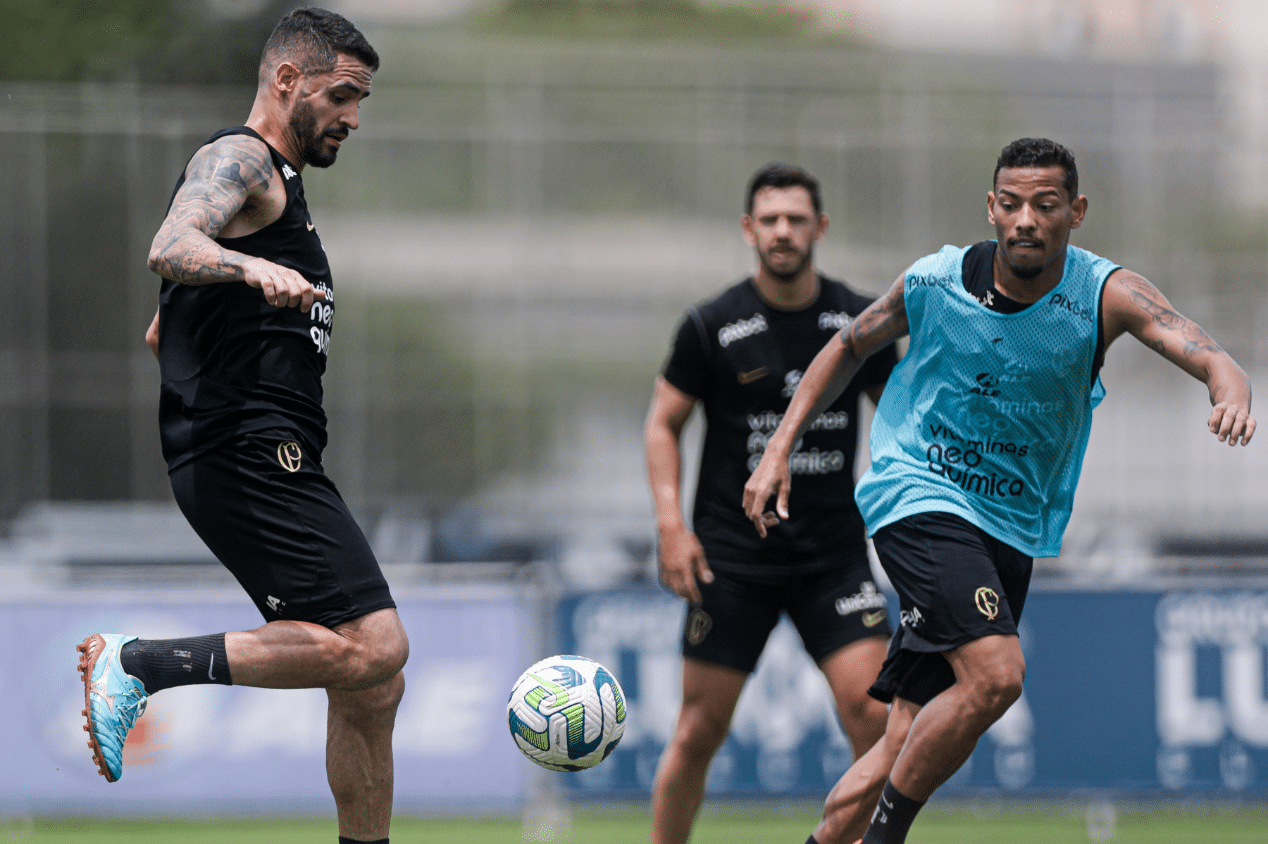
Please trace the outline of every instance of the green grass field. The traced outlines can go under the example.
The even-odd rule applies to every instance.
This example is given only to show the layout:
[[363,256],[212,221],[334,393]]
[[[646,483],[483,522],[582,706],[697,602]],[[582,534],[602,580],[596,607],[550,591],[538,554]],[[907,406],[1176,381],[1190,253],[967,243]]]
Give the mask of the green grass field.
[[[909,844],[976,844],[982,842],[1012,844],[1268,844],[1268,807],[1250,807],[1134,805],[1119,807],[1112,822],[1101,811],[1089,826],[1087,806],[1072,803],[1032,807],[1001,806],[987,812],[960,805],[932,807],[920,816],[909,837]],[[28,820],[0,819],[0,842],[38,842],[42,844],[256,844],[332,844],[336,838],[333,819],[114,820],[53,818]],[[447,842],[458,844],[645,844],[650,839],[647,811],[621,808],[604,811],[583,808],[572,815],[570,832],[555,839],[526,833],[519,819],[398,818],[393,825],[392,844]],[[756,810],[706,810],[696,828],[693,844],[804,844],[818,817],[814,807],[782,808],[775,806]]]

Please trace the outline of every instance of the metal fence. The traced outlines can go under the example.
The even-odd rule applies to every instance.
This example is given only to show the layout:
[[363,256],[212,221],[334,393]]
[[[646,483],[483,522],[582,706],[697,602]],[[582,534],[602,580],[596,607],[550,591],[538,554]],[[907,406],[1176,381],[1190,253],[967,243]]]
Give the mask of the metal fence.
[[[414,557],[452,559],[579,554],[635,569],[646,562],[651,528],[639,434],[652,382],[681,309],[744,274],[753,261],[737,227],[745,180],[755,168],[774,158],[797,161],[821,177],[832,227],[817,262],[865,291],[880,292],[915,256],[990,235],[982,205],[997,149],[1021,135],[1049,135],[1075,149],[1092,211],[1075,241],[1146,274],[1253,372],[1267,365],[1264,216],[1228,206],[1225,79],[1217,67],[1030,62],[1024,77],[1010,63],[827,47],[554,41],[375,33],[384,62],[359,130],[331,170],[305,172],[307,192],[340,288],[340,307],[326,384],[332,436],[325,464],[359,512],[427,542],[406,543]],[[157,441],[157,368],[141,340],[156,303],[157,280],[145,270],[145,255],[183,161],[208,133],[246,118],[250,90],[119,86],[8,85],[0,106],[0,292],[8,306],[0,313],[0,518],[11,519],[35,501],[170,501]],[[1099,413],[1069,544],[1101,577],[1155,564],[1167,541],[1197,535],[1209,556],[1261,562],[1268,556],[1256,519],[1268,497],[1263,447],[1230,454],[1207,441],[1203,390],[1124,340],[1111,352],[1105,375],[1112,397]]]

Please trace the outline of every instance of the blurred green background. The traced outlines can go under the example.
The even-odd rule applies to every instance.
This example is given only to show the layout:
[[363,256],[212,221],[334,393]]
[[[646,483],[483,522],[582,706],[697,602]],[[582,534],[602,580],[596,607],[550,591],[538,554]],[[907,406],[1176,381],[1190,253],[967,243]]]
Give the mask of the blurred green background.
[[[377,550],[402,561],[557,557],[584,543],[611,580],[649,575],[652,526],[642,470],[641,426],[652,384],[683,308],[743,276],[754,263],[737,226],[747,177],[774,158],[799,162],[821,178],[831,229],[817,256],[821,270],[877,294],[918,255],[991,236],[982,207],[998,149],[1019,135],[1049,135],[1075,150],[1092,211],[1074,241],[1145,273],[1255,374],[1267,359],[1263,274],[1268,262],[1268,144],[1260,54],[1252,44],[1264,13],[1168,0],[1117,11],[1095,5],[950,2],[935,10],[904,2],[706,2],[702,0],[438,0],[416,3],[381,1],[342,5],[383,56],[361,127],[331,170],[305,172],[307,194],[336,273],[338,312],[326,385],[331,437],[324,464],[367,524],[399,524],[428,541]],[[141,341],[158,293],[144,258],[181,165],[210,132],[246,119],[261,45],[277,18],[294,4],[248,0],[64,3],[6,0],[0,121],[0,296],[0,529],[19,536],[34,504],[171,501],[157,439],[157,368]],[[1142,566],[1183,572],[1218,557],[1226,568],[1260,570],[1268,559],[1268,539],[1257,518],[1268,498],[1263,448],[1228,455],[1207,443],[1204,391],[1127,340],[1112,352],[1104,375],[1111,395],[1098,417],[1064,563],[1043,563],[1040,571],[1121,579]],[[1165,557],[1177,538],[1196,536],[1200,560]]]

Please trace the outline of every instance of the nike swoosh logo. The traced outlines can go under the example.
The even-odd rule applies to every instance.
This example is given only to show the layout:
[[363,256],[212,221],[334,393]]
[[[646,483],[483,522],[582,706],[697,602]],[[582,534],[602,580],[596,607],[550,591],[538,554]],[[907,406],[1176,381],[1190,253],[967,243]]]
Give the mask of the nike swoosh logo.
[[865,627],[874,627],[884,620],[887,616],[886,610],[877,610],[877,611],[865,613],[860,617]]
[[746,385],[758,380],[768,374],[769,370],[767,367],[762,367],[746,372],[739,372],[737,375],[738,382],[742,385]]
[[315,227],[313,223],[310,220],[306,222],[307,230],[309,231],[313,231]]
[[214,652],[211,656],[211,660],[209,666],[208,675],[209,679],[215,680],[216,679],[213,672],[215,655]]

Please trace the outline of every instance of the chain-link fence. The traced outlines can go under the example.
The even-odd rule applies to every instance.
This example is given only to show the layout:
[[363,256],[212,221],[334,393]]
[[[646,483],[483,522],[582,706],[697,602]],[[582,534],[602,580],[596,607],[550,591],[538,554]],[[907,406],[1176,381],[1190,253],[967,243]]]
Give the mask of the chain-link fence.
[[[834,47],[553,42],[384,32],[372,36],[385,60],[357,132],[332,169],[304,173],[310,205],[334,267],[340,303],[326,386],[331,435],[325,465],[358,510],[423,532],[406,556],[448,559],[584,554],[627,561],[645,558],[652,533],[639,434],[651,386],[681,309],[744,274],[753,262],[738,229],[744,183],[753,170],[772,159],[794,160],[820,176],[832,227],[817,259],[821,268],[875,294],[913,259],[940,247],[991,236],[983,205],[997,151],[1016,136],[1049,135],[1075,150],[1092,210],[1074,241],[1145,273],[1254,373],[1266,365],[1265,218],[1228,203],[1225,80],[1217,68],[1028,61],[1024,76],[1010,62],[882,53]],[[156,304],[158,281],[145,268],[146,252],[182,163],[205,136],[245,119],[253,92],[243,89],[18,84],[0,98],[0,191],[0,450],[0,516],[9,520],[35,501],[169,501],[157,432],[157,367],[141,341]],[[1206,441],[1204,391],[1126,339],[1111,352],[1105,375],[1111,397],[1099,413],[1070,539],[1085,554],[1101,553],[1125,536],[1151,556],[1166,536],[1237,536],[1246,555],[1258,560],[1256,517],[1268,497],[1262,447],[1227,454]]]

